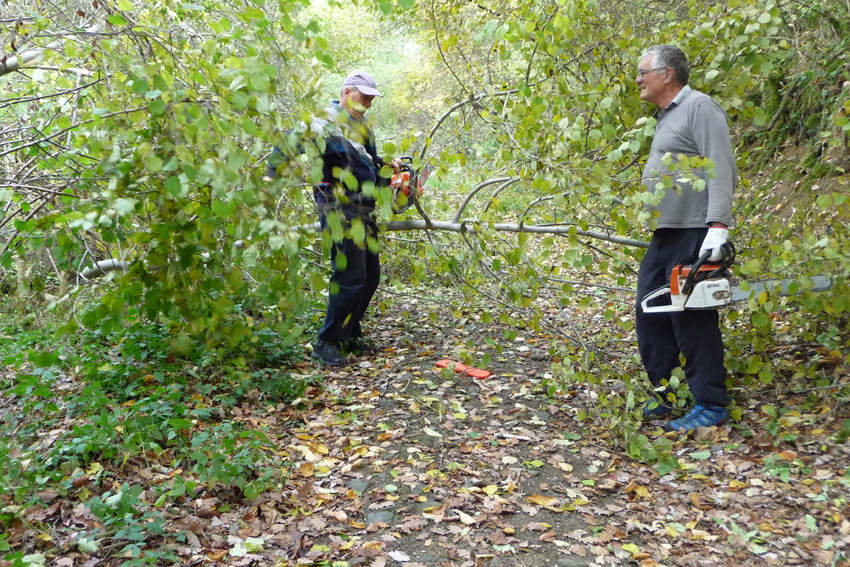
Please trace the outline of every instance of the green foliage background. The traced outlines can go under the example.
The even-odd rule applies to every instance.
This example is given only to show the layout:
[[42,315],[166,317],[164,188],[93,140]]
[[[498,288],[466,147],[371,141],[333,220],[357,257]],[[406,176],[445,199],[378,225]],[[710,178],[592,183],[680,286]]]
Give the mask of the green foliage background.
[[[8,57],[48,46],[37,62],[1,76],[4,100],[0,101],[0,194],[4,291],[19,296],[22,325],[29,331],[49,308],[84,344],[116,345],[145,336],[146,347],[124,374],[101,376],[96,364],[86,379],[153,400],[173,381],[191,396],[197,386],[237,391],[249,377],[268,376],[267,362],[313,334],[326,292],[326,267],[315,232],[310,186],[318,177],[318,163],[308,157],[295,161],[273,183],[263,180],[265,158],[286,129],[296,127],[338,94],[340,79],[354,67],[373,71],[386,95],[371,111],[385,153],[409,153],[437,168],[420,210],[407,211],[404,218],[462,222],[474,232],[411,232],[403,241],[388,238],[386,287],[415,284],[455,286],[463,304],[508,324],[540,329],[554,336],[550,349],[557,358],[553,395],[570,382],[626,383],[625,395],[601,386],[598,406],[580,414],[607,420],[631,455],[661,461],[665,450],[638,433],[632,410],[643,397],[636,354],[630,346],[632,297],[606,303],[600,328],[588,329],[554,315],[602,303],[613,287],[631,287],[642,248],[593,237],[591,232],[634,241],[647,240],[645,204],[654,198],[639,182],[642,161],[655,128],[652,109],[640,102],[633,84],[637,57],[651,43],[676,42],[692,57],[692,85],[716,98],[729,112],[742,176],[735,210],[741,277],[752,279],[826,273],[835,279],[831,292],[783,299],[763,296],[725,312],[729,371],[739,388],[792,383],[816,396],[835,384],[822,361],[847,358],[848,193],[850,74],[846,61],[849,16],[846,3],[737,0],[721,3],[692,0],[668,8],[657,3],[589,0],[515,1],[494,5],[453,1],[325,3],[255,0],[237,5],[177,0],[117,3],[22,4],[20,14],[0,8],[6,28],[3,48]],[[62,361],[39,358],[48,338],[33,346],[34,357],[7,360],[30,372],[8,385],[28,399],[46,383],[44,369]],[[126,445],[121,450],[54,455],[57,475],[104,458],[151,449]],[[198,465],[203,459],[183,437],[185,412],[172,415],[174,435],[155,444]],[[111,258],[129,266],[90,283],[79,276],[92,262]],[[813,347],[805,360],[775,357],[789,334]],[[563,229],[558,235],[502,232],[497,222]],[[163,380],[143,381],[150,361],[176,365]],[[241,471],[221,470],[217,480],[248,486]],[[262,443],[251,439],[240,445],[251,455]],[[773,323],[782,309],[782,329]]]

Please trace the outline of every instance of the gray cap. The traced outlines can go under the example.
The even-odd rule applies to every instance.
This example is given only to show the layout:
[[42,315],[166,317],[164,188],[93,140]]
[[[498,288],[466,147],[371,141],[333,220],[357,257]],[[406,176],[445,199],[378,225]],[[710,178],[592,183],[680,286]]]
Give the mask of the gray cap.
[[373,77],[367,73],[362,71],[354,71],[347,76],[343,83],[343,87],[354,87],[360,92],[366,95],[375,96],[384,96],[378,91],[376,83]]

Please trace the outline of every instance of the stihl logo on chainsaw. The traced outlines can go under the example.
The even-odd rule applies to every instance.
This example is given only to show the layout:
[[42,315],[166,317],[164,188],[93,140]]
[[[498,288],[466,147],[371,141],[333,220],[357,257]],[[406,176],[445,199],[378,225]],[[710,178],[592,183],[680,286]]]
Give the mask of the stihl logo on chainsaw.
[[401,157],[402,164],[400,172],[393,175],[390,184],[393,194],[392,209],[395,214],[400,214],[409,208],[417,199],[423,195],[426,182],[431,170],[431,166],[426,166],[420,170],[417,170],[412,167],[413,159],[410,155]]
[[[669,286],[661,287],[647,294],[641,301],[641,308],[644,313],[663,313],[683,311],[687,309],[713,309],[727,305],[732,302],[746,300],[753,294],[757,295],[764,291],[785,295],[797,293],[803,290],[822,291],[830,288],[832,284],[830,279],[821,275],[810,277],[811,285],[802,286],[794,280],[769,280],[749,283],[740,281],[728,270],[735,260],[735,249],[731,242],[726,242],[722,248],[723,255],[720,264],[706,264],[710,251],[706,252],[691,266],[677,265],[672,270]],[[669,295],[671,303],[650,306],[649,301]]]

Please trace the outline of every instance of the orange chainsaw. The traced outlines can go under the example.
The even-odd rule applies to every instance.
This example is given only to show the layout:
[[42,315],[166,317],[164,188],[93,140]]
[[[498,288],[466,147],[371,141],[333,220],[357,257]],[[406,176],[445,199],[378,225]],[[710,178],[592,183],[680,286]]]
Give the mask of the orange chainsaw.
[[[706,263],[711,251],[704,252],[694,265],[677,265],[671,270],[670,285],[658,288],[645,296],[640,302],[643,313],[665,313],[696,309],[714,309],[725,306],[730,303],[745,300],[764,291],[784,296],[798,293],[805,289],[813,291],[822,291],[830,288],[832,284],[831,278],[821,275],[808,277],[810,284],[802,285],[793,279],[744,282],[733,276],[729,269],[735,258],[735,249],[730,241],[722,245],[722,257],[719,263]],[[668,295],[671,303],[649,306],[650,301]]]
[[400,214],[412,206],[415,200],[422,196],[426,182],[431,172],[431,166],[427,165],[419,170],[413,169],[413,158],[410,156],[402,156],[400,159],[402,163],[400,171],[392,176],[390,184],[393,194],[392,209],[395,214]]

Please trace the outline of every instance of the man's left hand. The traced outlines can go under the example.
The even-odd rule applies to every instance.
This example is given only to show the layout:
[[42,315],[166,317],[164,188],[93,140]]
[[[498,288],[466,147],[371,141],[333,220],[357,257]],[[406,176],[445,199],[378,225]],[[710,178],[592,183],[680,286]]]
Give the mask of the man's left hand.
[[712,262],[721,260],[722,256],[721,246],[728,241],[729,229],[722,227],[710,227],[708,231],[699,251],[699,258],[707,251],[712,251],[707,260]]

